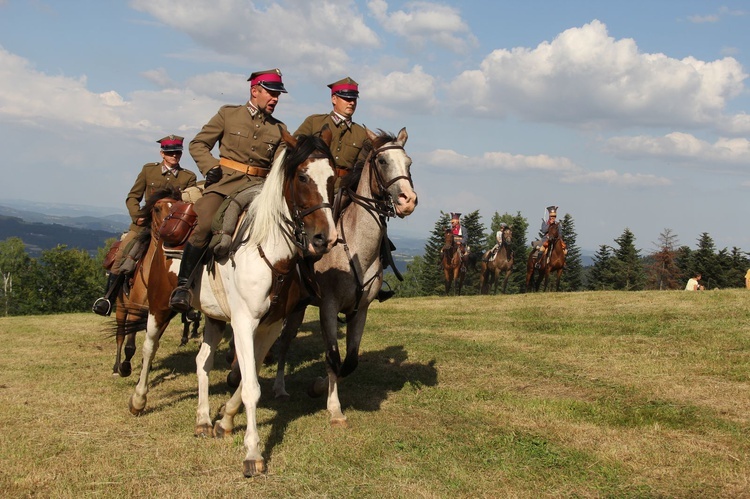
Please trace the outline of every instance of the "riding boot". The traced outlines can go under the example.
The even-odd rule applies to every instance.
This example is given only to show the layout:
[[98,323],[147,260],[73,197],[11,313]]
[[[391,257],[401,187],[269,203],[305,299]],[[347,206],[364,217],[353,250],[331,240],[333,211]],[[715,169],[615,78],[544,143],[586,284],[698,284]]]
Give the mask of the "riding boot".
[[193,275],[201,263],[206,247],[197,247],[187,242],[184,248],[178,275],[178,287],[174,289],[171,295],[169,304],[171,309],[178,312],[187,312],[191,309],[192,295],[191,287]]
[[106,284],[104,296],[97,299],[93,305],[92,310],[95,313],[102,316],[108,316],[111,314],[112,308],[113,297],[116,297],[126,277],[124,273],[116,274],[110,273]]

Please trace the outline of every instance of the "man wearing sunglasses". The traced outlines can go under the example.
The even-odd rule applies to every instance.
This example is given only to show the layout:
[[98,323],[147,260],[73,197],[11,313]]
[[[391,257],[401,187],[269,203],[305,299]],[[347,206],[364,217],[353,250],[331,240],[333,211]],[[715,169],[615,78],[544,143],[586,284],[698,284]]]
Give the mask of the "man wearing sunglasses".
[[113,303],[126,277],[134,271],[136,262],[142,255],[145,245],[141,243],[138,235],[149,229],[145,224],[144,212],[141,207],[141,201],[148,198],[156,191],[171,186],[182,190],[196,185],[196,176],[193,172],[181,168],[180,161],[182,154],[184,137],[170,135],[157,141],[160,145],[161,162],[145,163],[126,199],[126,205],[132,220],[129,230],[122,238],[109,274],[104,296],[96,300],[93,307],[95,313],[105,316],[110,315]]

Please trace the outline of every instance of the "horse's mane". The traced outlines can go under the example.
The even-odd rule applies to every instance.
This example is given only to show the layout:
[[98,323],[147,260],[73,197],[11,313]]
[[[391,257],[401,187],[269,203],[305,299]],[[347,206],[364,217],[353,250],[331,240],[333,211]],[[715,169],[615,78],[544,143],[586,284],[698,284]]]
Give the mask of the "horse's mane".
[[359,183],[364,166],[374,152],[387,143],[392,142],[396,140],[396,136],[388,132],[378,129],[376,138],[371,141],[368,138],[363,145],[363,149],[366,153],[362,154],[349,173],[342,178],[341,186],[350,188],[355,191]]
[[177,200],[181,200],[181,193],[178,187],[171,186],[167,186],[157,190],[147,198],[142,210],[144,220],[143,227],[147,229],[140,232],[137,238],[140,241],[145,242],[150,241],[151,236],[150,231],[152,220],[153,209],[156,203],[161,199],[168,198]]
[[262,189],[249,206],[248,214],[253,221],[249,242],[254,245],[266,239],[270,234],[284,223],[284,217],[289,218],[289,211],[284,198],[284,188],[288,179],[292,178],[298,166],[314,153],[321,154],[333,164],[334,162],[328,145],[318,135],[299,135],[296,147],[285,146],[274,161]]

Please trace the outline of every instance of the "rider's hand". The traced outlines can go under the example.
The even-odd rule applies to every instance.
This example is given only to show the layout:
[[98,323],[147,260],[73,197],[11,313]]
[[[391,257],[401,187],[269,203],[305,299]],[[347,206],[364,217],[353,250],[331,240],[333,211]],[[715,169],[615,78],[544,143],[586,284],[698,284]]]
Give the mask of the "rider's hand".
[[206,173],[205,178],[204,188],[209,186],[221,180],[222,175],[222,171],[219,165],[211,169]]
[[145,218],[144,217],[140,217],[136,219],[135,224],[135,225],[140,226],[144,226],[145,220]]

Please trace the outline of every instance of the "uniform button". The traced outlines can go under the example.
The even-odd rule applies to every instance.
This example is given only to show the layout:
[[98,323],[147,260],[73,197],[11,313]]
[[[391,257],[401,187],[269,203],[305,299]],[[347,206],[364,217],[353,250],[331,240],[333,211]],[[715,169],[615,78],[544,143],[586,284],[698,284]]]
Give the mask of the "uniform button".
[[254,161],[255,160],[251,159],[250,158],[249,163],[254,163]]
[[252,146],[251,149],[253,151],[255,151],[255,146]]
[[255,127],[258,128],[261,126],[258,124],[256,124]]
[[257,139],[257,135],[255,135],[254,134],[253,139]]

